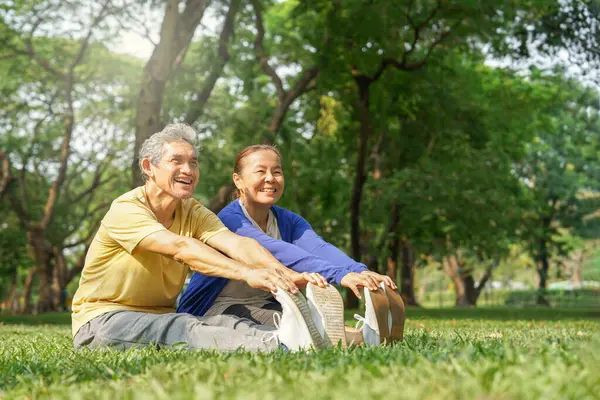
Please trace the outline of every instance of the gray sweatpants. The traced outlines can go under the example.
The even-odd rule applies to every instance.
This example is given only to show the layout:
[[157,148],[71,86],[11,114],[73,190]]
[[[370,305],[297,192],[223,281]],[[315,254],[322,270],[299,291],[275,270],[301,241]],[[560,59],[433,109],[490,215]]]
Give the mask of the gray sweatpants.
[[255,352],[266,352],[276,350],[279,346],[277,340],[267,340],[275,328],[257,324],[252,321],[231,315],[222,315],[207,317],[197,317],[190,314],[180,313],[157,314],[129,311],[112,311],[101,315],[93,319],[81,327],[74,338],[74,346],[78,349],[85,347],[93,348],[112,347],[119,349],[152,345],[164,347],[182,346],[188,350],[199,349],[214,349],[227,352],[243,349]]
[[273,317],[275,313],[282,314],[282,308],[280,304],[274,301],[262,306],[258,306],[239,304],[231,305],[220,314],[213,314],[210,308],[205,315],[230,315],[250,320],[260,325],[265,325],[274,328],[275,326]]

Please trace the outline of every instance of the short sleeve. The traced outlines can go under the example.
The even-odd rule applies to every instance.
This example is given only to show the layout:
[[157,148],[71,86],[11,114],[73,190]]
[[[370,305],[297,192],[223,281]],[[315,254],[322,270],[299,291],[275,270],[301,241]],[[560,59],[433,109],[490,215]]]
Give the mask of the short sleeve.
[[192,214],[191,218],[193,229],[193,234],[195,238],[205,243],[213,236],[218,233],[223,231],[227,231],[228,229],[214,213],[205,207],[199,204],[197,204],[192,207]]
[[131,254],[140,241],[151,234],[166,229],[163,225],[159,223],[151,211],[140,204],[135,200],[122,200],[114,202],[102,221],[102,225],[106,228],[108,235],[128,252]]

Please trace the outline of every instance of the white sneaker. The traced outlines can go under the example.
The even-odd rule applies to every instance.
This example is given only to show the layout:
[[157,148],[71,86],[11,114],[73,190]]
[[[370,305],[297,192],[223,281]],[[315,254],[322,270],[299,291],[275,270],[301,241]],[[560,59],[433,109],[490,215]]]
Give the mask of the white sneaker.
[[306,288],[306,297],[312,319],[321,335],[326,343],[336,347],[340,342],[343,349],[347,347],[344,322],[344,313],[343,300],[337,289],[330,285],[323,288],[309,283]]
[[295,295],[280,288],[273,293],[275,298],[282,306],[282,314],[276,334],[279,342],[292,351],[307,350],[311,348],[317,349],[327,347],[323,339],[311,317],[308,305],[303,295],[299,292]]
[[389,342],[389,305],[386,294],[380,289],[374,292],[364,287],[365,311],[365,317],[355,314],[354,316],[358,321],[355,328],[361,328],[365,344],[376,346]]
[[395,342],[403,340],[404,329],[406,317],[406,309],[401,296],[395,291],[387,286],[382,281],[381,286],[387,297],[389,305],[389,313],[388,324],[389,328],[390,342]]

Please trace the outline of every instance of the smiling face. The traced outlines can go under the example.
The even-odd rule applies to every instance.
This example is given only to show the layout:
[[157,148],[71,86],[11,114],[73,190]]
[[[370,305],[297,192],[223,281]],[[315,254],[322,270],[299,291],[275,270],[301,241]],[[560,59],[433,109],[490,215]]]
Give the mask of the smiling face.
[[240,190],[240,194],[246,204],[270,206],[276,203],[282,196],[284,188],[284,180],[282,167],[280,158],[273,150],[259,150],[244,157],[242,163],[242,168],[239,174],[234,172],[233,179],[236,186]]
[[143,159],[142,165],[150,180],[164,193],[175,199],[183,199],[191,197],[198,182],[199,174],[197,155],[195,149],[187,142],[182,140],[164,144],[162,157],[157,165],[152,164],[149,159]]

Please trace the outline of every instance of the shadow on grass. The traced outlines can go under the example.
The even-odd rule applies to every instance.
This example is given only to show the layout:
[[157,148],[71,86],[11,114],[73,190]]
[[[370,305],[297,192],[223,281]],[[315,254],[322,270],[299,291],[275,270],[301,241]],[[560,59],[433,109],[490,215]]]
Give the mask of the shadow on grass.
[[[438,319],[442,320],[461,319],[510,320],[545,320],[554,321],[559,320],[600,319],[600,309],[576,309],[554,308],[452,308],[432,309],[409,307],[407,311],[407,317],[414,320],[423,319]],[[0,315],[0,323],[7,325],[60,325],[71,326],[71,315],[68,311],[60,313],[50,313],[38,315]],[[352,320],[353,315],[358,310],[346,310],[346,320]],[[361,315],[365,313],[361,310],[357,312]]]

